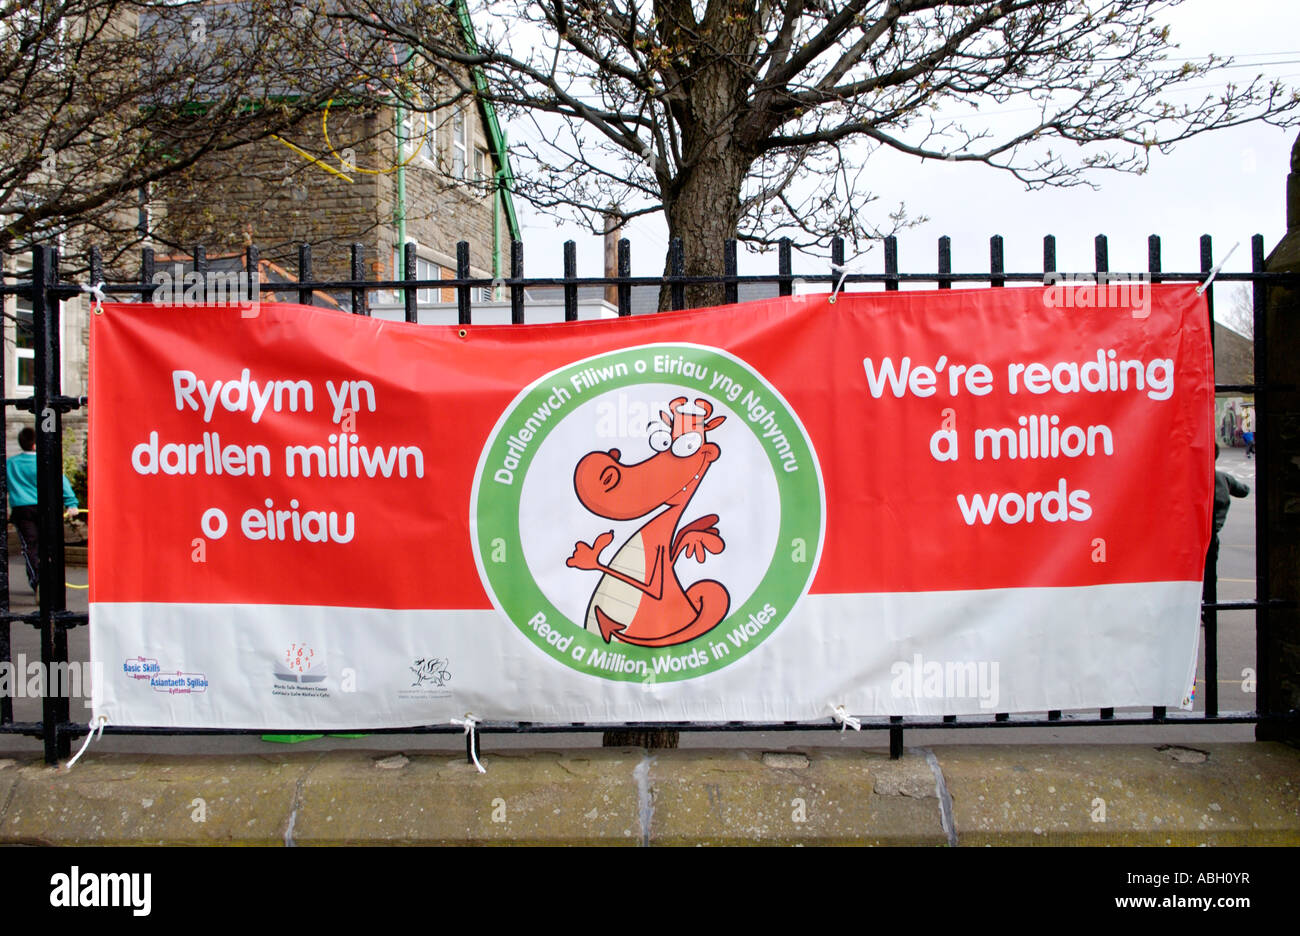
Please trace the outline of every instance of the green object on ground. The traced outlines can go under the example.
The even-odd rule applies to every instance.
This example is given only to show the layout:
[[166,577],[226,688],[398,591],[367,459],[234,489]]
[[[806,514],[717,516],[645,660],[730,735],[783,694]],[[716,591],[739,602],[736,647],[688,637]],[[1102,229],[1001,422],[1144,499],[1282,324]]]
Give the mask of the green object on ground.
[[[291,744],[318,739],[326,736],[322,734],[266,734],[261,736],[264,742]],[[330,734],[331,737],[350,739],[367,738],[367,734]]]

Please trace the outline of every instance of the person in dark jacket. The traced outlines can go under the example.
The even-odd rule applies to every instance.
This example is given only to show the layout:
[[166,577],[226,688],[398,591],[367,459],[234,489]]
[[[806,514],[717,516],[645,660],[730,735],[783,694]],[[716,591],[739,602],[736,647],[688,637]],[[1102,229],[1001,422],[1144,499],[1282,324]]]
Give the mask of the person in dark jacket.
[[[24,426],[17,437],[22,453],[7,459],[7,480],[11,521],[17,529],[30,585],[35,592],[39,583],[39,528],[38,524],[35,440],[35,430]],[[66,517],[75,517],[79,511],[78,501],[65,474],[62,493]]]
[[[1228,473],[1215,469],[1215,483],[1212,533],[1206,559],[1203,587],[1203,602],[1211,601],[1211,583],[1217,581],[1217,561],[1219,549],[1219,533],[1226,521],[1232,497],[1246,497],[1250,492],[1249,486]],[[1215,443],[1216,463],[1220,452],[1219,444]]]

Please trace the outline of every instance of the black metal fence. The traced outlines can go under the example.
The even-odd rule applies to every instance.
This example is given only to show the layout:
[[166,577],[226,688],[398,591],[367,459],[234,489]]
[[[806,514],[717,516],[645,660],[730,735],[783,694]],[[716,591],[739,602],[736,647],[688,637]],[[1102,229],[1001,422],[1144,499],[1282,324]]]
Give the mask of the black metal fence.
[[[736,241],[726,241],[722,277],[686,277],[681,241],[670,242],[668,277],[632,277],[630,242],[619,240],[615,277],[577,277],[575,242],[564,243],[563,277],[525,278],[522,243],[512,243],[509,278],[495,279],[471,277],[468,242],[458,243],[455,279],[416,280],[415,245],[405,246],[403,280],[365,280],[361,244],[351,246],[350,280],[313,280],[311,246],[299,247],[297,282],[259,284],[261,292],[296,293],[297,302],[310,303],[319,291],[349,298],[353,313],[368,314],[371,290],[402,291],[405,321],[416,322],[420,289],[455,289],[459,324],[473,322],[475,289],[495,288],[508,292],[512,324],[523,324],[527,289],[545,287],[562,290],[566,322],[578,320],[580,286],[614,287],[619,316],[632,315],[632,288],[668,285],[671,309],[684,309],[687,286],[720,285],[723,304],[737,303],[741,284],[759,284],[781,296],[792,295],[797,281],[839,285],[879,284],[891,292],[904,284],[934,284],[942,290],[960,284],[1043,283],[1046,274],[1121,279],[1144,276],[1155,282],[1204,282],[1215,268],[1210,236],[1200,238],[1200,270],[1185,272],[1164,272],[1159,237],[1149,237],[1146,271],[1112,272],[1106,236],[1095,238],[1095,270],[1071,273],[1057,270],[1055,237],[1044,237],[1042,272],[1018,273],[1005,271],[1003,237],[990,238],[988,272],[953,273],[950,238],[939,237],[936,272],[900,273],[897,241],[884,237],[882,273],[846,271],[843,240],[833,241],[831,264],[824,274],[793,274],[791,243],[780,242],[776,275],[738,275]],[[21,615],[10,612],[8,537],[0,536],[0,663],[11,663],[11,628],[15,623],[40,629],[41,661],[46,676],[40,722],[15,722],[12,696],[0,697],[0,732],[41,737],[47,763],[70,756],[72,740],[89,729],[70,720],[70,700],[48,676],[68,667],[68,630],[88,624],[88,614],[67,611],[62,508],[62,416],[88,402],[61,394],[60,302],[86,293],[85,286],[60,278],[58,251],[42,246],[33,251],[30,277],[0,285],[0,300],[18,296],[31,302],[35,392],[28,398],[5,398],[0,420],[8,439],[8,408],[25,411],[35,418],[39,525],[39,610]],[[1253,611],[1256,617],[1257,699],[1271,697],[1265,690],[1274,674],[1265,653],[1271,610],[1283,604],[1272,597],[1268,575],[1269,537],[1265,497],[1256,498],[1256,596],[1253,600],[1219,602],[1215,590],[1204,604],[1204,712],[1170,715],[1164,707],[1116,715],[1115,709],[1016,715],[865,718],[862,729],[888,731],[891,757],[901,756],[905,729],[1261,723],[1295,717],[1295,712],[1219,711],[1218,613]],[[1250,283],[1253,287],[1255,373],[1252,383],[1216,385],[1216,391],[1255,394],[1257,459],[1269,451],[1279,429],[1268,411],[1269,376],[1264,371],[1266,292],[1270,285],[1300,285],[1300,274],[1266,273],[1263,237],[1257,234],[1251,241],[1251,273],[1218,273],[1216,281]],[[667,729],[685,731],[798,731],[834,729],[838,724],[829,719],[797,722],[655,723],[589,724],[481,723],[478,732],[553,733]],[[154,291],[155,255],[144,249],[138,282],[102,284],[102,295],[145,300]],[[260,734],[260,730],[108,727],[108,733],[145,735]],[[444,724],[373,731],[396,734],[460,733],[462,728]],[[5,447],[0,444],[0,527],[8,524]],[[194,247],[189,268],[202,276],[210,267],[204,248]],[[88,256],[89,285],[104,280],[98,249]],[[259,270],[259,251],[249,246],[243,259],[244,270]],[[1213,286],[1208,292],[1213,337]],[[0,355],[0,381],[4,380],[4,355]]]

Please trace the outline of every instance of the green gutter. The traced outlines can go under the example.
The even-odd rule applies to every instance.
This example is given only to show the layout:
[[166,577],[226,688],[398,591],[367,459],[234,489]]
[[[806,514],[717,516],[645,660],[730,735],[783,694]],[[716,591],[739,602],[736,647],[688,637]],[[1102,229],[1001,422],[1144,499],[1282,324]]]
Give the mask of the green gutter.
[[397,240],[398,268],[395,272],[398,279],[406,279],[407,272],[405,268],[406,220],[406,200],[404,138],[404,111],[399,101],[395,106],[397,162],[396,177],[396,203],[394,213],[394,219],[397,229]]
[[[488,98],[488,87],[485,76],[480,68],[473,66],[470,70],[475,83],[479,105],[496,164],[494,176],[496,193],[494,200],[494,275],[501,276],[502,250],[498,220],[497,199],[504,209],[511,240],[521,240],[520,229],[513,200],[514,178],[505,137],[493,106]],[[463,37],[469,52],[476,55],[479,51],[470,15],[465,0],[453,0],[453,6],[461,24]]]

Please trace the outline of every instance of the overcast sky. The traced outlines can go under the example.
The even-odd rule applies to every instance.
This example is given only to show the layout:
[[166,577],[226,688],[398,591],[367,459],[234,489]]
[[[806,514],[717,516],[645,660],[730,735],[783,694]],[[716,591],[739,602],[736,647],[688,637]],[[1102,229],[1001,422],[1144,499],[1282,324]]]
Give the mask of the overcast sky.
[[[889,152],[876,153],[869,164],[882,213],[902,200],[910,215],[929,217],[928,223],[899,235],[900,266],[906,273],[936,270],[936,238],[945,234],[952,238],[954,271],[975,272],[987,269],[989,235],[1002,234],[1005,240],[1007,269],[1020,272],[1041,270],[1043,235],[1055,234],[1060,270],[1093,270],[1093,237],[1108,234],[1112,270],[1145,270],[1147,235],[1160,234],[1166,271],[1199,270],[1199,235],[1212,234],[1217,261],[1239,240],[1240,244],[1225,270],[1249,270],[1250,236],[1261,233],[1269,250],[1285,232],[1285,180],[1296,132],[1256,124],[1206,135],[1181,144],[1168,157],[1153,153],[1150,171],[1142,177],[1108,173],[1095,179],[1102,187],[1028,192],[1010,176],[983,166],[926,162]],[[1260,73],[1300,84],[1300,3],[1295,0],[1188,0],[1171,18],[1179,56],[1229,55],[1253,66],[1232,69],[1215,78],[1215,83],[1240,82]],[[529,275],[560,275],[562,240],[578,241],[579,275],[599,275],[602,261],[601,241],[575,225],[567,228],[519,203]],[[634,275],[654,275],[661,272],[667,241],[661,214],[636,221],[624,230],[632,245]],[[775,253],[748,257],[742,247],[740,267],[744,273],[776,272]],[[882,271],[881,250],[875,249],[856,264],[864,272]],[[824,270],[825,259],[796,257],[796,270]],[[990,112],[978,118],[986,122],[1015,120],[1015,115]]]

